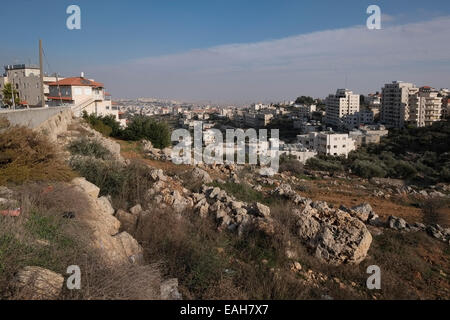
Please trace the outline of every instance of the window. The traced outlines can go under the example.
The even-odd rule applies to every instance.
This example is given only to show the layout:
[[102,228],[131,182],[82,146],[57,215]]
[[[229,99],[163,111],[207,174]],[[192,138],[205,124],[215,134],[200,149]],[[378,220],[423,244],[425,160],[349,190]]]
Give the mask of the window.
[[92,89],[89,87],[88,87],[84,89],[84,94],[87,95],[91,95],[92,93]]

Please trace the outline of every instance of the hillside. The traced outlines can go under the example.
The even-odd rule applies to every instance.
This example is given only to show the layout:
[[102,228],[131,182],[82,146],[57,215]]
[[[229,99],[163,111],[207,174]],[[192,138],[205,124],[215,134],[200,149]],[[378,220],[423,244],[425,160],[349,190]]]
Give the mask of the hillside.
[[[64,277],[66,264],[79,264],[91,284],[89,292],[63,290],[48,298],[81,299],[91,298],[152,299],[444,299],[450,298],[449,204],[449,184],[441,183],[423,187],[410,185],[407,181],[377,178],[367,179],[344,173],[330,173],[303,168],[293,161],[282,163],[281,173],[271,177],[260,176],[255,168],[231,165],[219,166],[177,166],[172,163],[166,151],[155,148],[148,142],[113,140],[98,133],[81,120],[74,119],[66,132],[59,134],[54,146],[65,172],[70,172],[70,176],[54,175],[57,168],[45,163],[47,156],[32,157],[33,161],[21,163],[21,168],[40,163],[41,172],[36,178],[32,175],[20,180],[8,179],[2,183],[5,187],[1,198],[18,201],[8,206],[23,208],[20,217],[9,215],[1,217],[4,228],[0,231],[0,277],[3,297],[18,298],[14,274],[26,267],[41,267]],[[378,265],[382,271],[381,290],[369,290],[366,285],[369,265]],[[114,270],[125,270],[125,276],[115,287],[110,283],[101,285],[106,274]],[[10,140],[3,138],[12,131],[0,133],[1,149],[12,155]],[[0,164],[0,170],[11,170],[14,158]],[[26,193],[38,198],[35,206],[27,206]],[[142,279],[152,283],[150,293],[142,289]],[[392,141],[381,146],[385,151],[399,141],[390,137]],[[29,138],[31,151],[37,147]],[[437,130],[432,139],[441,139]],[[42,251],[51,254],[42,260]],[[14,255],[18,245],[24,249]],[[70,250],[65,249],[68,242],[72,244]]]

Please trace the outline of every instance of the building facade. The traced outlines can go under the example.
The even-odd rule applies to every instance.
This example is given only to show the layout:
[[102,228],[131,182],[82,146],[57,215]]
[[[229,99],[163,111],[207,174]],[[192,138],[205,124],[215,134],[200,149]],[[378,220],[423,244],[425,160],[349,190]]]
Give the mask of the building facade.
[[101,116],[113,115],[119,122],[119,113],[118,109],[112,107],[111,96],[106,92],[103,84],[90,79],[85,79],[82,73],[82,77],[73,77],[64,79],[57,82],[49,83],[49,106],[68,106],[72,107],[75,116],[81,116],[84,110],[89,114],[95,114]]
[[[3,95],[2,90],[7,83],[11,83],[15,91],[18,91],[20,102],[23,105],[27,105],[33,107],[41,106],[41,90],[40,71],[39,67],[30,65],[20,64],[18,65],[8,65],[4,67],[5,71],[3,75],[0,78],[0,101],[3,100]],[[56,81],[57,77],[51,77],[44,75],[44,94],[46,98],[49,93],[49,83]]]
[[411,83],[407,83],[399,81],[394,81],[394,82],[387,84],[382,88],[382,92],[380,116],[380,121],[388,127],[400,128],[404,126],[409,119],[409,99],[410,95],[415,93],[419,90]]
[[334,95],[329,95],[326,100],[326,110],[325,123],[328,125],[339,128],[343,127],[354,126],[358,126],[357,119],[358,118],[354,116],[359,112],[360,104],[360,96],[347,89],[338,89]]
[[356,149],[355,141],[347,134],[343,134],[331,132],[323,132],[319,133],[313,132],[305,135],[298,135],[297,138],[298,142],[303,145],[306,149],[317,151],[319,154],[337,156],[343,156],[347,157],[350,152]]
[[418,127],[422,127],[431,125],[435,122],[441,120],[442,114],[442,98],[437,90],[435,90],[429,86],[425,86],[416,91],[411,93],[409,99],[409,118],[408,122],[413,125]]

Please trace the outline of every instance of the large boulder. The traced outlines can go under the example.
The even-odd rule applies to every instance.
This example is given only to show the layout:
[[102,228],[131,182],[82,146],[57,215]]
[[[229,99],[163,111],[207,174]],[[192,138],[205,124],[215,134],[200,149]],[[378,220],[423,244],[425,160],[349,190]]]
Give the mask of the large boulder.
[[177,278],[173,278],[165,281],[161,283],[160,289],[161,293],[161,299],[164,300],[182,300],[182,296],[180,292],[178,290],[178,280]]
[[91,197],[95,199],[98,198],[99,192],[100,192],[100,188],[93,184],[89,182],[84,178],[83,177],[79,177],[72,180],[72,184],[76,186],[82,190],[85,193]]
[[297,210],[293,213],[298,217],[297,224],[297,230],[299,238],[309,246],[313,251],[317,258],[332,265],[339,265],[344,263],[357,264],[364,260],[370,247],[373,238],[363,222],[343,211],[327,208],[325,209],[320,206],[314,208],[307,206],[302,211]]
[[130,213],[123,210],[119,209],[116,214],[116,218],[120,221],[123,231],[124,230],[128,232],[133,233],[135,230],[138,218],[138,216]]
[[204,184],[212,183],[213,181],[209,174],[204,170],[197,167],[193,169],[191,173],[193,178],[201,180]]
[[366,203],[363,203],[352,208],[353,211],[357,217],[358,218],[364,222],[368,221],[369,219],[370,218],[375,216],[375,213],[370,204]]
[[64,281],[64,277],[61,275],[44,268],[33,266],[27,266],[20,270],[17,274],[13,282],[13,286],[16,293],[21,299],[32,300],[53,300],[58,299],[62,289]]

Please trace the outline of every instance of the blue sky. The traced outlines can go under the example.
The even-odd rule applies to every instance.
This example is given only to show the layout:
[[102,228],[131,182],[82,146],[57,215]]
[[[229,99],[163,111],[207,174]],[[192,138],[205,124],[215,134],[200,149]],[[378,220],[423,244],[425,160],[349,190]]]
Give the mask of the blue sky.
[[[450,11],[450,1],[444,0],[417,1],[413,0],[379,1],[375,0],[315,1],[215,0],[163,1],[69,1],[57,0],[51,1],[17,0],[2,3],[0,18],[4,27],[0,47],[0,64],[37,62],[37,41],[41,36],[51,69],[67,76],[84,72],[109,86],[114,96],[132,97],[147,96],[234,102],[286,98],[301,94],[323,96],[335,87],[345,86],[337,79],[327,83],[331,75],[346,73],[347,85],[354,85],[354,90],[379,90],[382,74],[379,66],[370,67],[370,63],[356,65],[344,64],[341,58],[355,53],[353,48],[332,52],[338,43],[332,36],[328,37],[330,53],[324,48],[309,52],[306,56],[326,55],[323,61],[314,60],[309,68],[295,64],[295,51],[288,56],[282,54],[273,61],[270,58],[279,54],[276,48],[264,45],[286,39],[280,50],[287,50],[290,42],[299,49],[298,59],[305,59],[305,53],[299,44],[299,36],[308,35],[308,43],[317,47],[323,32],[347,30],[364,25],[367,18],[366,9],[370,4],[379,4],[383,15],[383,29],[431,22],[429,33],[442,31],[442,43],[449,35],[445,32]],[[426,59],[426,55],[398,65],[398,73],[393,72],[397,65],[388,68],[384,81],[396,80],[388,77],[396,75],[406,81],[421,80],[413,78],[420,74],[424,75],[423,81],[430,81],[436,86],[450,86],[450,79],[439,70],[448,70],[448,60],[441,56]],[[82,13],[82,30],[71,30],[66,29],[66,7],[71,4],[80,5]],[[367,35],[355,34],[355,47],[374,45],[366,42],[367,38],[374,37],[373,41],[390,41],[395,46],[396,39],[382,40],[366,29]],[[210,61],[206,70],[202,62],[205,52],[212,52],[222,57],[224,45],[227,56]],[[436,72],[428,75],[417,62],[425,62]],[[397,30],[398,34],[417,38],[421,31],[408,35],[408,30]],[[443,44],[436,44],[436,50],[446,50]],[[270,77],[273,81],[260,82],[261,77]],[[261,57],[261,44],[268,53]],[[291,65],[297,65],[297,73],[293,74]],[[407,54],[414,47],[401,49]],[[299,82],[295,88],[292,84],[296,78]],[[320,68],[327,64],[328,73]],[[259,53],[251,50],[254,44]],[[139,81],[139,85],[133,85],[133,81]],[[360,57],[368,52],[362,50]],[[401,55],[400,47],[396,55]],[[230,44],[234,49],[229,52]]]

